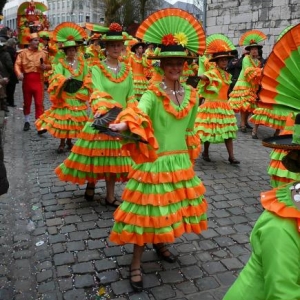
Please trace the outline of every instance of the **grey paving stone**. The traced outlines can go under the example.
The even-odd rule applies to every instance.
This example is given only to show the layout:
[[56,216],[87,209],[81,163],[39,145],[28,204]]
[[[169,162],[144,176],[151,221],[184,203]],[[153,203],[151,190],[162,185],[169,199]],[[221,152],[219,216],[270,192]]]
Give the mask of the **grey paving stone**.
[[49,236],[49,242],[50,244],[61,243],[66,241],[66,235],[62,234],[55,234],[57,235],[53,235]]
[[116,296],[124,294],[131,293],[133,290],[129,282],[129,280],[123,280],[121,281],[113,282],[111,285],[112,290],[113,292]]
[[65,247],[64,244],[60,243],[56,243],[55,245],[54,243],[52,247],[53,253],[58,254],[56,253],[61,253],[65,251]]
[[129,295],[129,300],[150,300],[150,299],[147,293],[146,292],[142,292],[140,293],[136,293],[132,295]]
[[88,232],[84,231],[75,231],[77,232],[73,232],[69,233],[70,239],[72,241],[79,241],[84,240],[89,238],[89,236]]
[[44,271],[43,271],[39,273],[37,273],[37,282],[43,282],[53,277],[53,273],[52,270],[46,270]]
[[228,270],[232,270],[239,269],[243,267],[243,264],[236,258],[226,258],[221,260],[222,264],[226,265],[225,266]]
[[62,296],[64,296],[64,300],[81,300],[86,299],[86,295],[84,289],[75,289],[73,290],[68,291]]
[[85,262],[99,259],[100,257],[100,253],[98,251],[94,250],[89,250],[85,251],[82,251],[77,253],[78,262]]
[[143,285],[144,289],[148,289],[159,286],[161,284],[159,279],[157,275],[155,274],[144,274],[143,277]]
[[234,245],[235,243],[232,239],[228,237],[223,237],[224,236],[220,237],[216,237],[212,239],[222,248],[225,247],[228,247]]
[[93,229],[96,227],[96,223],[91,221],[89,222],[81,222],[77,224],[77,229],[80,231],[86,230]]
[[123,254],[120,247],[109,247],[104,249],[104,253],[106,257],[119,256],[123,255]]
[[194,294],[194,293],[198,292],[198,290],[194,283],[189,281],[186,281],[175,285],[177,289],[178,289],[186,295]]
[[90,237],[93,239],[97,239],[104,238],[108,237],[109,234],[107,230],[105,229],[92,229],[94,230],[89,230]]
[[98,249],[102,249],[106,247],[105,243],[103,241],[99,240],[88,240],[88,249],[91,250]]
[[47,292],[52,291],[55,289],[55,285],[53,281],[49,282],[40,284],[38,288],[38,292],[42,294],[43,293]]
[[53,258],[54,260],[55,265],[58,266],[68,264],[74,263],[75,262],[74,255],[71,253],[62,253],[60,254],[55,254]]
[[73,242],[67,242],[66,245],[67,249],[69,252],[76,251],[80,251],[84,250],[86,246],[84,245],[86,244],[82,241],[77,241]]
[[73,216],[66,216],[64,219],[65,224],[72,224],[81,222],[81,218],[79,216],[75,215]]
[[221,285],[226,286],[231,286],[236,279],[236,278],[233,274],[232,272],[225,272],[223,273],[217,274],[216,277],[221,284]]
[[117,266],[115,261],[108,259],[103,259],[95,261],[95,267],[98,272],[105,271],[103,270],[115,269]]
[[77,288],[83,288],[90,287],[94,286],[95,283],[92,275],[87,274],[85,275],[76,275],[74,279],[74,286]]
[[203,278],[197,279],[195,281],[195,285],[202,291],[204,291],[218,288],[220,286],[219,284],[214,277],[207,277]]
[[222,272],[226,271],[226,269],[219,261],[215,262],[216,261],[210,261],[212,262],[207,262],[203,264],[202,265],[203,269],[210,275],[211,275]]
[[168,270],[170,271],[165,271],[159,272],[159,274],[163,283],[169,283],[173,284],[174,283],[178,283],[184,281],[182,274],[177,270]]
[[58,266],[57,268],[57,272],[56,270],[57,277],[62,277],[69,276],[71,275],[71,271],[69,266],[65,265],[61,266]]
[[115,270],[109,270],[111,271],[102,272],[97,274],[97,278],[98,278],[100,283],[105,285],[110,283],[118,281],[120,276],[119,277],[119,273]]
[[181,271],[185,278],[187,278],[189,280],[194,280],[194,279],[203,277],[203,273],[201,269],[197,266],[193,265],[195,266],[190,266],[182,268],[181,267]]
[[70,224],[72,225],[69,225],[61,227],[60,232],[62,234],[68,233],[76,231],[76,228],[74,224]]
[[59,279],[58,282],[60,290],[63,292],[70,290],[73,288],[73,282],[72,278],[61,278],[63,279]]
[[149,273],[153,273],[157,272],[162,271],[162,267],[160,263],[156,262],[144,262],[142,265],[143,272],[146,274]]
[[72,267],[73,273],[78,274],[93,273],[95,271],[92,263],[91,262],[88,262],[84,263],[74,264]]
[[159,300],[170,299],[174,297],[175,297],[176,293],[175,292],[171,287],[172,286],[166,285],[161,285],[161,286],[151,289],[151,293],[152,293],[155,299]]

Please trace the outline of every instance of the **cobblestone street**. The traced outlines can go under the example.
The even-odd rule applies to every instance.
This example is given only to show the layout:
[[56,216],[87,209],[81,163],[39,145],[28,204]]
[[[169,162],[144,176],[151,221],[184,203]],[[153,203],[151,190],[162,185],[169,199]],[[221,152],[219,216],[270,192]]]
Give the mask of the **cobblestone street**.
[[[23,133],[23,120],[21,84],[17,84],[16,108],[11,108],[5,127],[4,142],[5,162],[9,178],[10,186],[9,193],[0,197],[0,300],[23,300],[38,299],[49,300],[120,299],[141,300],[156,299],[220,300],[250,256],[249,235],[254,224],[262,210],[259,200],[260,191],[270,190],[267,168],[270,150],[261,146],[261,139],[273,134],[272,130],[265,128],[259,128],[259,140],[252,139],[250,131],[246,134],[238,132],[238,139],[234,143],[236,158],[241,161],[241,165],[230,165],[225,145],[211,145],[211,162],[206,162],[200,158],[196,161],[195,170],[206,186],[206,198],[209,204],[209,229],[201,235],[191,234],[183,236],[169,247],[172,252],[179,255],[178,263],[170,264],[159,260],[151,245],[147,245],[143,258],[144,291],[138,294],[134,293],[129,282],[129,266],[133,249],[132,245],[116,246],[107,239],[113,223],[113,208],[104,206],[104,182],[98,182],[95,202],[86,202],[83,197],[85,186],[81,186],[59,181],[53,170],[70,154],[67,150],[62,154],[55,153],[60,142],[47,133],[40,137],[35,130],[32,111],[31,130]],[[121,195],[125,184],[117,184],[118,197]],[[102,298],[96,295],[99,289],[103,292]],[[47,109],[50,101],[45,101]]]

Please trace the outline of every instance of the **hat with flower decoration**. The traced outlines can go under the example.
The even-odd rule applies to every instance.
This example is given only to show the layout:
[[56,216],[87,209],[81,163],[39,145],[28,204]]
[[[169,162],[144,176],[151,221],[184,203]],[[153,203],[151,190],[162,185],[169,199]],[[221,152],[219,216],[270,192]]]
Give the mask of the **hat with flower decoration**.
[[250,48],[255,47],[260,48],[260,50],[263,46],[259,44],[259,43],[267,38],[267,36],[262,32],[258,30],[250,30],[242,35],[240,39],[239,44],[241,46],[246,46],[245,49],[246,50],[250,50]]
[[104,34],[102,36],[101,40],[105,42],[110,41],[124,41],[129,40],[131,39],[129,35],[127,33],[123,32],[122,26],[120,24],[116,23],[111,23],[109,27],[109,31],[108,31]]
[[236,53],[236,49],[232,42],[224,35],[222,34],[213,34],[209,36],[208,36],[206,40],[206,54],[210,54],[211,56],[212,57],[208,60],[211,62],[215,62],[220,58],[233,58]]
[[54,41],[63,43],[62,47],[60,48],[74,47],[78,46],[77,43],[79,43],[86,39],[87,39],[87,34],[83,28],[76,24],[71,22],[64,22],[60,24],[53,30],[53,39]]
[[38,35],[41,39],[50,40],[52,36],[52,32],[51,32],[44,30],[43,31],[39,31],[38,34]]
[[192,51],[198,55],[202,55],[205,50],[205,34],[201,24],[193,15],[183,10],[175,8],[166,8],[158,11],[152,14],[141,23],[136,33],[136,36],[145,42],[159,44],[160,46],[160,53],[156,56],[149,57],[149,59],[160,59],[170,57],[176,57],[189,58],[186,50]]
[[100,40],[101,36],[101,34],[99,33],[94,33],[94,34],[90,36],[89,40],[93,41],[96,40]]

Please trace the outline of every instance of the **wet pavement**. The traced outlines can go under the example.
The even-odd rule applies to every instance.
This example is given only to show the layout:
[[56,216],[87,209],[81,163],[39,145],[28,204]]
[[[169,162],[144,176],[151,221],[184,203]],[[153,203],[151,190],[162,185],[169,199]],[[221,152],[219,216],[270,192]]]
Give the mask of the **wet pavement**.
[[[113,222],[113,208],[104,206],[105,182],[98,182],[94,202],[86,202],[83,197],[85,186],[72,184],[59,181],[54,172],[55,167],[61,163],[69,154],[67,150],[62,154],[55,153],[60,142],[47,133],[39,137],[34,127],[32,114],[31,129],[27,132],[23,132],[23,117],[21,88],[18,84],[16,94],[16,108],[10,108],[10,112],[6,120],[4,143],[5,159],[10,185],[8,194],[0,196],[0,300],[21,300],[40,299],[47,300],[120,299],[141,300],[156,299],[220,300],[250,256],[249,235],[254,224],[262,211],[259,201],[260,192],[270,189],[269,178],[266,171],[269,160],[269,149],[261,147],[261,138],[273,135],[273,131],[267,128],[260,128],[258,135],[260,140],[252,140],[250,131],[245,134],[238,132],[238,139],[234,143],[236,158],[241,161],[241,165],[229,165],[225,144],[211,145],[211,162],[205,162],[200,158],[196,161],[195,168],[197,175],[203,180],[207,190],[209,229],[200,235],[187,234],[178,239],[169,249],[179,256],[178,262],[172,264],[159,260],[151,245],[147,245],[143,257],[144,289],[143,293],[134,293],[129,283],[129,274],[128,269],[132,254],[132,245],[118,246],[111,243],[108,238]],[[117,184],[117,196],[121,196],[125,184]],[[45,107],[49,108],[49,101],[45,100]]]

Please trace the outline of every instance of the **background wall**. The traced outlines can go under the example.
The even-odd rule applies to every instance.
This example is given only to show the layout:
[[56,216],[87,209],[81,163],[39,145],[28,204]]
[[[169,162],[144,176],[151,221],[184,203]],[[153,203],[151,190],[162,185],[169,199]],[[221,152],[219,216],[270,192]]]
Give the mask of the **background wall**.
[[[208,35],[215,33],[222,33],[229,37],[237,47],[240,36],[245,32],[252,29],[256,29],[260,30],[267,35],[268,39],[261,43],[263,44],[264,58],[269,54],[280,32],[288,26],[300,23],[300,0],[229,0],[207,0],[207,13],[206,26]],[[239,52],[241,55],[242,48],[238,47]]]

